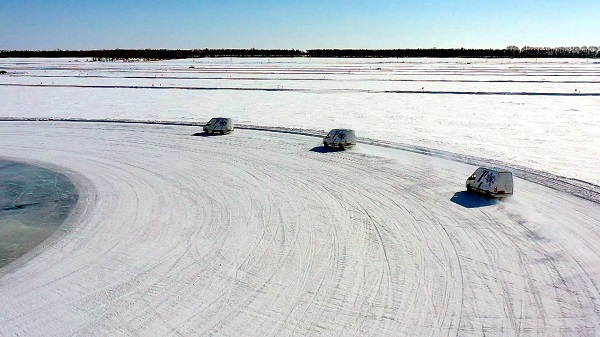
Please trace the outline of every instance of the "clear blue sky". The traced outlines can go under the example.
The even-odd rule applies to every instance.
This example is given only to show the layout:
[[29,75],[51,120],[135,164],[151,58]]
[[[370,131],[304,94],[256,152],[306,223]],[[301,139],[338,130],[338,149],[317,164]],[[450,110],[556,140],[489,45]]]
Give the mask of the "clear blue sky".
[[503,48],[509,45],[526,46],[600,46],[600,0],[449,0],[395,1],[373,0],[369,1],[347,0],[264,0],[260,1],[204,0],[136,0],[0,0],[0,50],[18,50],[144,48],[192,49],[197,48],[291,48],[299,49],[328,48],[461,48]]

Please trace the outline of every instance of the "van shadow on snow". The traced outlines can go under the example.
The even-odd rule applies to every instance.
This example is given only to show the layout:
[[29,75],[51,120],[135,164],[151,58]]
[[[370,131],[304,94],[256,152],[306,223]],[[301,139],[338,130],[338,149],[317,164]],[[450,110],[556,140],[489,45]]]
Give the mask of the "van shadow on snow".
[[214,133],[208,133],[202,132],[198,132],[193,134],[192,135],[192,136],[205,137],[219,136],[222,134]]
[[339,152],[344,150],[338,148],[321,146],[318,146],[313,148],[309,151],[315,152],[322,153]]
[[490,198],[475,193],[471,193],[466,191],[461,191],[455,193],[450,200],[452,202],[462,206],[466,208],[476,208],[490,206],[498,203],[498,199]]

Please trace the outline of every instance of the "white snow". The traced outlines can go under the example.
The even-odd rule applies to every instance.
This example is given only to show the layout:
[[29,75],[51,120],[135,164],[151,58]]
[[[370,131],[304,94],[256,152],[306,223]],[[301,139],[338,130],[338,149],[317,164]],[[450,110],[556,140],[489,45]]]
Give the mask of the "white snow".
[[[221,335],[226,336],[337,335],[470,335],[481,336],[552,335],[597,335],[600,331],[600,208],[598,204],[525,180],[515,179],[515,196],[499,203],[464,193],[464,181],[476,166],[363,143],[349,151],[321,153],[319,138],[285,133],[239,129],[224,137],[192,136],[199,127],[101,123],[0,121],[0,156],[60,167],[80,186],[82,198],[70,222],[42,246],[0,272],[0,335]],[[77,60],[12,60],[0,60],[9,75],[0,77],[0,117],[114,118],[201,121],[220,115],[248,124],[326,130],[335,127],[353,127],[359,136],[483,157],[599,184],[600,172],[598,165],[600,118],[591,108],[599,104],[599,96],[571,95],[571,84],[583,93],[598,94],[598,64],[588,60],[390,60],[238,59],[192,60],[144,63],[94,63]],[[514,93],[518,95],[489,95],[484,92]]]
[[600,185],[600,116],[597,112],[600,100],[600,61],[583,59],[319,59],[302,58],[282,59],[247,59],[224,58],[147,62],[118,63],[86,62],[82,59],[0,59],[0,67],[10,73],[0,77],[0,117],[52,117],[152,119],[180,121],[205,121],[216,115],[232,116],[237,123],[324,130],[340,127],[356,129],[357,135],[490,158]]

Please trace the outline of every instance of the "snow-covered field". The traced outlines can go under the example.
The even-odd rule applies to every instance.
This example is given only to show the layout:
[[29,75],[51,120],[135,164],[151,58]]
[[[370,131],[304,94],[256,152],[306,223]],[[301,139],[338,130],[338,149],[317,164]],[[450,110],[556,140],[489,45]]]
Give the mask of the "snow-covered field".
[[515,181],[517,194],[506,202],[493,202],[464,192],[464,179],[475,167],[424,155],[364,145],[347,152],[323,152],[317,137],[238,129],[229,136],[197,137],[198,127],[87,123],[1,122],[0,155],[62,166],[82,189],[79,207],[71,222],[51,242],[5,272],[0,282],[0,335],[189,335],[251,336],[314,335],[334,336],[447,335],[597,335],[600,331],[600,245],[600,208],[597,204],[519,179]]
[[[363,143],[346,152],[323,152],[319,137],[242,127],[228,136],[193,136],[200,128],[187,126],[37,121],[0,121],[0,156],[59,168],[80,187],[80,201],[69,222],[36,250],[0,271],[0,335],[84,335],[285,336],[289,335],[360,336],[421,335],[483,336],[596,335],[600,333],[600,212],[599,204],[573,195],[566,186],[580,179],[597,185],[600,181],[598,162],[600,118],[592,109],[600,100],[597,79],[599,64],[584,60],[400,60],[220,59],[121,64],[74,62],[82,60],[0,60],[0,68],[10,72],[0,78],[0,118],[65,118],[203,121],[216,115],[231,116],[244,124],[319,130],[346,125],[390,148]],[[464,180],[477,167],[443,158],[463,160],[467,154],[524,168],[526,180],[515,178],[515,195],[500,203],[464,193]]]
[[41,117],[154,119],[180,121],[205,121],[216,115],[231,116],[238,123],[326,130],[340,126],[353,128],[361,136],[490,158],[600,185],[600,113],[600,61],[583,59],[319,59],[302,58],[282,59],[250,59],[222,58],[130,63],[87,62],[83,59],[0,59],[0,68],[7,71],[8,75],[0,75],[0,117]]

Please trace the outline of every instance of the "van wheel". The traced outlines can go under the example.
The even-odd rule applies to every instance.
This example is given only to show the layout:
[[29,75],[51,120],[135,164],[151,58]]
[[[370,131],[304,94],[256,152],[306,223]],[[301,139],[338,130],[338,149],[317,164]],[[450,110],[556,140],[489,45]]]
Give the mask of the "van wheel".
[[222,130],[220,131],[219,131],[222,136],[224,133],[224,131]]
[[343,144],[339,144],[338,146],[340,150],[344,150],[344,145]]
[[325,142],[324,141],[323,146],[326,148],[328,148],[328,144]]
[[472,187],[469,185],[467,185],[466,188],[467,192],[472,192]]
[[491,199],[491,195],[490,191],[485,191],[485,197],[489,199]]

